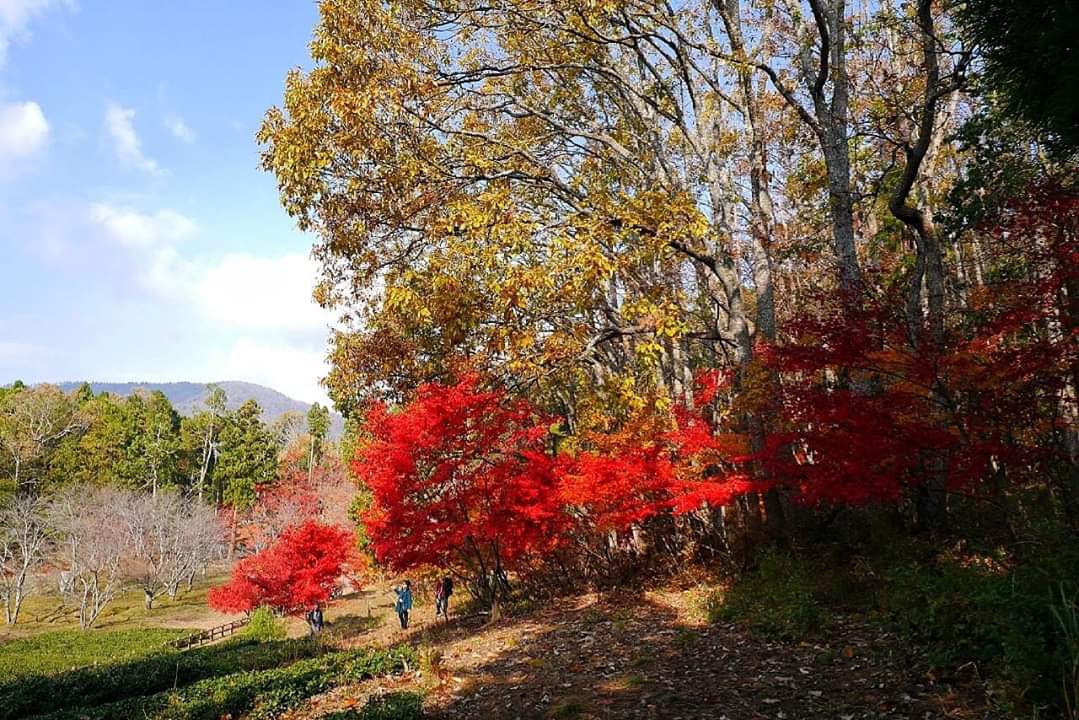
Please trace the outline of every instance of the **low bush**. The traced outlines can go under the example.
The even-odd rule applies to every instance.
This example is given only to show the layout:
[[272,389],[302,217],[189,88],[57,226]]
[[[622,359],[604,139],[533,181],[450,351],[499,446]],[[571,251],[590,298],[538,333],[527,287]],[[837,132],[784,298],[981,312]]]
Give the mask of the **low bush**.
[[438,678],[445,672],[443,651],[436,646],[424,644],[420,647],[417,653],[419,669],[424,676],[431,678]]
[[323,717],[322,720],[418,720],[423,717],[423,700],[422,695],[412,692],[394,692],[389,694],[370,697],[362,709],[351,709],[332,713]]
[[764,555],[756,572],[744,577],[727,591],[716,590],[705,598],[705,611],[709,621],[736,620],[767,636],[788,639],[798,639],[817,634],[829,625],[832,615],[818,600],[815,593],[815,579],[807,563],[801,559],[788,554],[772,551]]
[[259,643],[243,638],[236,638],[217,645],[180,652],[166,646],[156,646],[154,654],[132,660],[122,658],[93,667],[86,667],[58,674],[22,677],[0,684],[0,720],[24,717],[32,712],[43,713],[79,705],[88,707],[158,692],[166,689],[185,686],[197,681],[244,671],[263,670],[280,666],[318,653],[318,646],[305,640],[296,640]]
[[[1045,708],[1062,708],[1062,671],[1068,664],[1068,640],[1053,609],[1060,606],[1060,592],[1021,571],[991,571],[958,563],[955,559],[944,557],[932,563],[906,563],[885,571],[878,597],[882,619],[906,637],[929,649],[929,663],[938,668],[953,668],[966,663],[975,663],[980,674],[990,677],[996,693],[1005,705],[1017,711],[1028,703]],[[1074,598],[1074,590],[1065,590],[1063,600]]]
[[213,720],[225,716],[243,716],[249,720],[268,720],[300,705],[308,698],[342,684],[392,673],[415,665],[414,653],[408,646],[387,650],[359,650],[338,652],[298,661],[287,667],[253,672],[242,672],[201,681],[183,688],[95,707],[80,707],[41,716],[50,720],[126,720],[130,718],[157,718],[161,720]]
[[704,609],[710,621],[735,620],[768,636],[799,640],[825,629],[833,612],[858,612],[867,620],[881,623],[915,647],[923,649],[927,663],[940,672],[969,664],[982,677],[989,678],[994,701],[1003,711],[1015,715],[1079,717],[1079,671],[1079,549],[1070,533],[1051,527],[1027,539],[1022,555],[997,548],[973,548],[962,544],[942,554],[931,546],[910,541],[879,544],[866,554],[854,555],[848,549],[829,555],[829,547],[817,547],[812,559],[775,551],[765,553],[756,571],[739,578],[729,590],[715,590],[706,596]]
[[248,623],[243,629],[242,633],[244,637],[257,642],[283,641],[287,636],[287,629],[284,622],[274,614],[270,608],[263,606],[255,610],[251,615]]
[[87,666],[112,664],[134,660],[162,652],[170,641],[195,631],[178,629],[148,628],[114,631],[77,629],[49,632],[0,644],[0,678],[3,682],[24,677],[60,673]]

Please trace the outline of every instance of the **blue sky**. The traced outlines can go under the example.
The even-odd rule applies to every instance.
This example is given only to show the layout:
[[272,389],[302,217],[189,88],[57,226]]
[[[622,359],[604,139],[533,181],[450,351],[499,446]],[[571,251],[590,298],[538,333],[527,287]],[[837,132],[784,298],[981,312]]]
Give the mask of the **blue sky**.
[[265,109],[280,102],[287,70],[309,63],[307,45],[318,14],[313,1],[0,0],[0,383],[75,380],[246,380],[266,384],[305,401],[326,398],[317,381],[323,373],[329,316],[310,300],[316,269],[309,256],[311,239],[298,232],[278,203],[273,178],[260,170],[254,136]]

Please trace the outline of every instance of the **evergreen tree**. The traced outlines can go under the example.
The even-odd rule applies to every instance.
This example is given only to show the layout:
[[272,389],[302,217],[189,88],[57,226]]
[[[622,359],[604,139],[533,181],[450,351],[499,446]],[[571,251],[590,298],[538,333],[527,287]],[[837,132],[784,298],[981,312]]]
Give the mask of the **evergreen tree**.
[[309,437],[308,478],[310,483],[315,467],[321,457],[323,447],[330,425],[330,410],[316,402],[310,408],[307,415],[307,429]]
[[261,419],[262,409],[256,401],[248,400],[229,416],[220,436],[220,448],[214,474],[215,500],[220,505],[230,506],[232,513],[232,530],[229,546],[230,558],[236,544],[237,514],[252,506],[256,502],[258,486],[274,479],[277,467],[277,446],[273,435]]

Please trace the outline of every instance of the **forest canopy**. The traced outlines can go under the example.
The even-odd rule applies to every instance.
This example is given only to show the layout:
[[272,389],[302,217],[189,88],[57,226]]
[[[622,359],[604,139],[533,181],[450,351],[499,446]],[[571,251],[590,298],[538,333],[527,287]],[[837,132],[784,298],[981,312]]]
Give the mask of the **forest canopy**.
[[[474,374],[553,419],[547,444],[569,459],[624,452],[626,433],[677,431],[680,417],[695,417],[729,452],[693,463],[674,444],[663,455],[684,466],[671,481],[728,476],[739,490],[723,495],[738,523],[776,538],[790,536],[796,506],[893,504],[919,529],[941,531],[961,499],[1036,487],[1072,525],[1079,519],[1076,420],[1076,205],[1070,165],[1045,151],[1052,137],[1015,117],[991,50],[982,50],[953,5],[927,1],[849,5],[841,0],[801,2],[513,2],[505,3],[326,1],[312,42],[313,69],[289,74],[283,106],[269,110],[260,133],[264,166],[277,177],[284,207],[317,236],[324,277],[315,296],[351,321],[333,337],[329,387],[337,406],[358,417],[380,403],[407,407]],[[718,533],[714,512],[694,533]]]

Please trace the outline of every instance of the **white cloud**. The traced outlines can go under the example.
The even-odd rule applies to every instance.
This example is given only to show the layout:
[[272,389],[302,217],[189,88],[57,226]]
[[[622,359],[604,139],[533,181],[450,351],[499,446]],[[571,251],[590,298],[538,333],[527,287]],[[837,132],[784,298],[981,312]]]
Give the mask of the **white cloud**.
[[89,214],[90,220],[103,228],[110,238],[125,246],[133,248],[145,248],[157,246],[168,250],[171,243],[192,236],[198,230],[195,222],[182,214],[168,209],[160,210],[152,214],[142,213],[129,208],[112,206],[104,203],[96,203],[90,206]]
[[169,208],[146,213],[132,208],[97,201],[88,208],[88,219],[103,230],[108,239],[130,250],[140,285],[172,301],[188,305],[213,327],[239,332],[254,331],[310,337],[324,334],[333,316],[314,302],[312,292],[318,276],[318,265],[307,254],[299,253],[265,256],[248,253],[228,253],[217,256],[194,256],[179,249],[177,243],[199,233],[194,220]]
[[317,265],[304,254],[289,254],[273,257],[264,257],[248,254],[228,254],[221,257],[186,260],[175,253],[157,252],[150,272],[154,286],[170,293],[174,302],[189,304],[197,315],[212,328],[224,332],[230,343],[227,350],[210,358],[216,377],[244,379],[269,386],[301,400],[327,402],[326,391],[317,383],[328,371],[325,358],[325,340],[333,315],[316,304],[310,295],[317,277]]
[[184,289],[204,320],[236,337],[223,357],[217,359],[223,377],[243,378],[275,388],[293,397],[307,401],[328,402],[326,391],[317,382],[327,374],[325,339],[334,315],[316,305],[310,294],[318,276],[318,265],[306,255],[297,253],[271,257],[263,257],[247,254],[229,254],[215,260],[197,260],[187,268],[190,280]]
[[33,17],[41,14],[51,6],[61,4],[56,0],[0,0],[0,68],[5,63],[7,50],[12,40],[22,38],[27,35],[27,26]]
[[213,358],[213,372],[221,379],[240,379],[268,386],[294,398],[309,402],[328,403],[325,389],[319,385],[319,379],[328,373],[325,351],[307,346],[297,346],[279,342],[270,342],[247,337],[235,341],[221,356]]
[[164,117],[163,122],[166,129],[175,137],[183,142],[190,144],[195,142],[196,138],[196,134],[186,123],[182,117],[174,114],[169,114]]
[[[41,108],[35,101],[0,104],[0,159],[9,161],[34,154],[46,144],[50,131],[49,125]],[[0,5],[5,1],[0,0]]]
[[123,107],[110,101],[106,107],[105,122],[107,131],[113,143],[114,150],[121,161],[130,166],[152,174],[160,174],[162,170],[156,161],[146,156],[141,149],[141,143],[135,130],[133,121],[136,113],[134,109]]
[[180,317],[198,321],[189,327],[216,339],[202,348],[197,357],[183,358],[183,366],[173,370],[174,376],[245,380],[265,384],[302,400],[326,402],[326,394],[317,381],[326,374],[325,337],[334,315],[318,306],[310,296],[318,276],[318,265],[304,253],[265,256],[247,252],[218,255],[192,255],[191,246],[179,242],[199,233],[195,221],[170,209],[148,212],[101,202],[90,205],[87,218],[128,254],[133,283],[164,301]]
[[190,269],[192,276],[186,285],[187,291],[204,317],[215,324],[226,327],[295,332],[324,332],[331,319],[331,314],[316,305],[311,296],[317,275],[317,265],[304,254],[288,254],[275,257],[263,257],[247,254],[228,254],[213,261],[196,261]]

